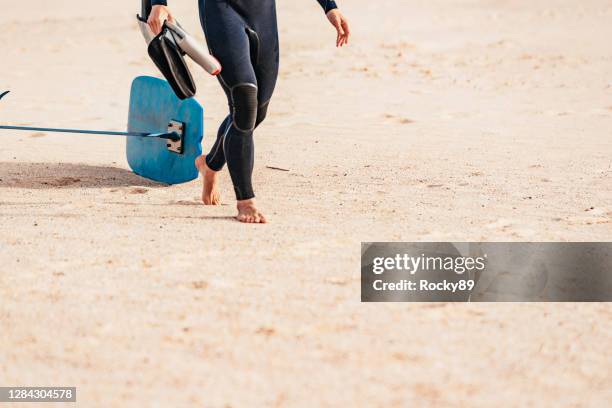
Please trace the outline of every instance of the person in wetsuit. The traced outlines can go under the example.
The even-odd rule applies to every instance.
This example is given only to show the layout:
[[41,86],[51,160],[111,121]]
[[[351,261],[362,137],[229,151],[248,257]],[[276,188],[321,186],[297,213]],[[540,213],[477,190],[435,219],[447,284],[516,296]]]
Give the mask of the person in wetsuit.
[[[237,200],[238,214],[237,219],[242,222],[253,223],[266,223],[266,218],[255,206],[252,176],[254,161],[253,131],[265,118],[276,83],[279,66],[279,44],[275,0],[199,0],[200,19],[211,54],[221,62],[222,70],[218,78],[228,98],[230,112],[220,126],[216,140],[209,154],[198,158],[195,164],[204,177],[203,200],[206,205],[220,205],[220,198],[217,185],[217,174],[227,162]],[[348,21],[338,10],[334,0],[317,0],[337,32],[336,46],[340,47],[348,43],[350,32]],[[165,20],[174,21],[166,0],[152,0],[153,7],[148,22],[155,35],[160,32]]]

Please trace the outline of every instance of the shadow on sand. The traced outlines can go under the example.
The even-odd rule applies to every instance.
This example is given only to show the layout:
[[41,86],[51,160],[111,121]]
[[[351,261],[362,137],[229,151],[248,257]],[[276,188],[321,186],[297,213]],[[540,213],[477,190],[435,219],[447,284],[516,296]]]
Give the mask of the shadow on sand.
[[22,163],[0,162],[0,188],[50,189],[67,188],[104,188],[137,186],[152,187],[165,187],[167,184],[155,182],[139,176],[128,170],[115,167],[80,164],[46,163]]

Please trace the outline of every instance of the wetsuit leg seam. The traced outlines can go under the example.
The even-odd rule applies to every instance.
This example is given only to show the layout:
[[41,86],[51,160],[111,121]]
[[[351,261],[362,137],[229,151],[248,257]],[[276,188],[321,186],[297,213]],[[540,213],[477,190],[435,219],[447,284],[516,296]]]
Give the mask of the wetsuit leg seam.
[[227,152],[226,145],[227,141],[231,138],[231,135],[229,133],[229,128],[230,130],[232,126],[230,125],[228,128],[228,132],[225,133],[223,137],[222,143],[222,147],[224,152]]
[[[249,26],[245,27],[245,32],[249,40],[249,44],[251,56],[251,61],[254,66],[256,66],[259,64],[260,54],[260,40],[259,35],[256,31],[251,28]],[[255,50],[253,50],[253,46],[252,42],[254,37],[255,43]],[[253,53],[256,55],[253,61]]]
[[217,144],[215,151],[206,156],[206,163],[208,167],[215,171],[219,171],[217,170],[212,168],[209,162],[209,157],[211,157],[211,160],[215,158],[219,150],[219,146],[221,146],[223,150],[222,149],[224,156],[225,154],[225,150],[223,145],[224,145],[225,138],[227,134],[231,128],[231,122],[228,122],[228,123],[222,137],[221,143]]
[[229,134],[230,128],[231,130],[232,124],[228,122],[228,126],[226,131],[223,136],[222,143],[221,143],[224,154],[225,155],[227,150],[226,150],[225,146],[226,140]]
[[231,88],[224,79],[223,77],[223,73],[219,73],[221,74],[217,75],[222,85],[230,91],[231,91]]

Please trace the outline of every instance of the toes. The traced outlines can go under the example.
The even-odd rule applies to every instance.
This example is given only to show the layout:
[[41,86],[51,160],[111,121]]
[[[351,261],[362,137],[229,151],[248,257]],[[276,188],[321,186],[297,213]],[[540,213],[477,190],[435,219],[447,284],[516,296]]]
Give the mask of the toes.
[[252,215],[240,214],[235,218],[239,219],[237,220],[244,223],[260,223],[260,219]]
[[245,223],[253,223],[253,217],[247,214],[240,214],[236,217],[240,222]]
[[263,224],[267,223],[267,219],[261,213],[257,212],[252,212],[254,213],[239,213],[236,217],[237,220],[244,223],[259,223]]

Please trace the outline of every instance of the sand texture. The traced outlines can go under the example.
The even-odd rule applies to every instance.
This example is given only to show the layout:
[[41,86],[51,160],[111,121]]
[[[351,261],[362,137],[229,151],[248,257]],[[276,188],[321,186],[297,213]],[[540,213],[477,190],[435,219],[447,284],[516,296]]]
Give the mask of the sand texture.
[[[612,5],[611,1],[393,0],[385,1],[339,0],[355,31],[349,48],[336,50],[334,33],[314,0],[278,1],[281,42],[281,72],[267,121],[257,130],[255,180],[257,199],[271,222],[264,226],[246,226],[234,221],[235,205],[227,171],[222,174],[224,205],[213,209],[200,204],[200,181],[170,187],[151,182],[128,171],[122,137],[0,132],[0,385],[77,385],[79,407],[492,407],[606,407],[612,399],[612,307],[608,304],[360,304],[360,241],[609,241],[612,236]],[[123,130],[126,126],[129,85],[136,75],[157,75],[134,20],[139,2],[56,0],[5,1],[0,12],[0,89],[13,91],[0,102],[0,124]],[[228,106],[219,84],[194,66],[200,101],[205,107],[205,150],[209,148]],[[195,0],[172,0],[171,5],[185,28],[202,39]]]

